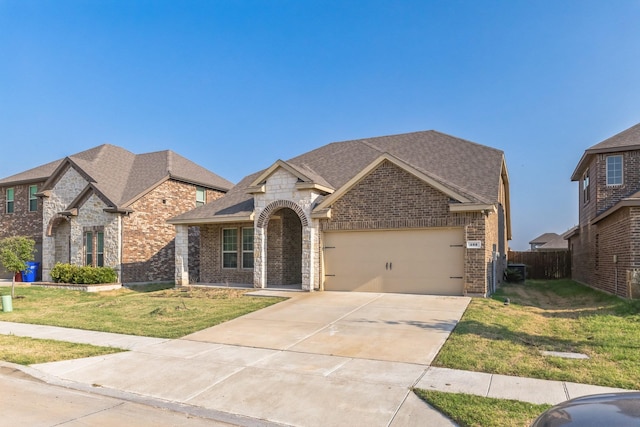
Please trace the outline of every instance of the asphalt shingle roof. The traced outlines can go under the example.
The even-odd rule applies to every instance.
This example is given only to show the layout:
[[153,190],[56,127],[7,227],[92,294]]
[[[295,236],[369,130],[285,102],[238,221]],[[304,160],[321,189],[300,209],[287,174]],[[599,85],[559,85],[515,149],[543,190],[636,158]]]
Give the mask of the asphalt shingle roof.
[[549,232],[550,233],[545,233],[537,237],[528,243],[531,244],[541,244],[547,243],[559,237],[560,237],[557,233],[553,233]]
[[56,173],[57,169],[67,162],[75,165],[92,181],[95,188],[111,201],[117,207],[122,208],[126,207],[140,196],[168,177],[207,187],[225,191],[232,187],[232,183],[185,158],[169,150],[136,155],[123,148],[108,144],[104,144],[88,150],[68,156],[68,157],[0,180],[0,185],[4,185],[37,179],[46,180]]
[[640,146],[640,123],[639,123],[595,145],[589,148],[587,151],[594,151],[601,152],[602,150],[615,151],[620,148],[625,148],[637,146]]
[[608,153],[640,149],[640,123],[639,123],[601,142],[590,147],[585,151],[571,177],[572,181],[579,181],[584,170],[589,163],[592,156],[599,153]]
[[[423,131],[411,133],[332,143],[290,159],[287,163],[317,175],[316,181],[333,189],[339,189],[366,167],[386,152],[447,187],[477,203],[492,204],[499,200],[499,185],[504,155],[502,151],[458,138],[435,131]],[[266,169],[247,176],[222,198],[194,210],[173,218],[172,222],[187,221],[211,218],[221,215],[232,215],[245,216],[253,212],[253,198],[247,191],[249,185],[263,173]]]

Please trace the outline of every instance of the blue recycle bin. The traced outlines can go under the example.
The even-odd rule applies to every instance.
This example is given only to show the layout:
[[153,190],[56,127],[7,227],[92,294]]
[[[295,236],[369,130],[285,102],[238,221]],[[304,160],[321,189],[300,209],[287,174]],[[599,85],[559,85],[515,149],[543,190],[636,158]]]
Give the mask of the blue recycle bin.
[[35,282],[37,277],[37,274],[40,264],[39,262],[27,262],[27,267],[24,271],[20,272],[23,274],[22,275],[23,282]]

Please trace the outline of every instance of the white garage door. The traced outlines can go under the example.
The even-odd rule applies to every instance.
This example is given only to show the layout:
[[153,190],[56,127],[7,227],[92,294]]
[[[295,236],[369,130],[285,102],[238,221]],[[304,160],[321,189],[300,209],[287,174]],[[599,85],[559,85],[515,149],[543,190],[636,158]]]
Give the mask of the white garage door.
[[324,232],[324,290],[345,291],[389,292],[444,295],[463,295],[464,247],[463,229],[459,228],[444,228],[440,229],[387,231]]

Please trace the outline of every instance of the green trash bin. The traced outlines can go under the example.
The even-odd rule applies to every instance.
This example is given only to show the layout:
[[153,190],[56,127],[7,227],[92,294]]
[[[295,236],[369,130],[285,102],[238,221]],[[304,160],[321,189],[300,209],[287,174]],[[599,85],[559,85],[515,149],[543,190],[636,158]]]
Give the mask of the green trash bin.
[[2,298],[2,311],[5,312],[12,312],[12,299],[11,295],[3,295]]

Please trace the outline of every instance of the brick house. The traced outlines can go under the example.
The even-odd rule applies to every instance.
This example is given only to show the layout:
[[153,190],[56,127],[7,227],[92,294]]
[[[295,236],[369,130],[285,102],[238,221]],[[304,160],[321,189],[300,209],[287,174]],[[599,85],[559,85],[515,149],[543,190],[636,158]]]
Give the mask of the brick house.
[[503,152],[434,131],[413,133],[333,143],[286,161],[278,160],[268,168],[246,177],[222,198],[169,220],[176,228],[176,284],[183,285],[192,282],[188,270],[188,229],[197,225],[201,238],[201,282],[251,284],[255,287],[297,286],[304,290],[368,291],[457,295],[489,295],[500,281],[506,260],[507,242],[510,237],[509,181]]
[[[17,235],[27,235],[36,240],[36,261],[41,262],[42,280],[49,281],[51,268],[58,262],[80,265],[107,266],[114,267],[123,283],[172,280],[174,276],[174,227],[166,223],[166,219],[221,197],[234,184],[171,151],[164,151],[137,155],[117,146],[105,144],[0,180],[0,238]],[[191,229],[190,234],[191,273],[198,277],[198,229]]]
[[630,278],[633,271],[640,268],[640,123],[585,150],[570,179],[579,182],[579,225],[564,236],[568,239],[572,257],[572,276],[574,280],[619,296],[626,297],[631,296]]

